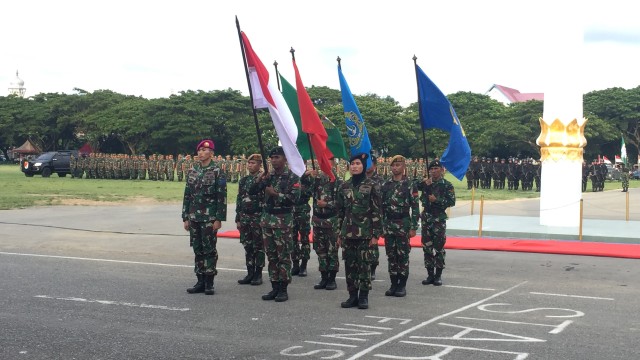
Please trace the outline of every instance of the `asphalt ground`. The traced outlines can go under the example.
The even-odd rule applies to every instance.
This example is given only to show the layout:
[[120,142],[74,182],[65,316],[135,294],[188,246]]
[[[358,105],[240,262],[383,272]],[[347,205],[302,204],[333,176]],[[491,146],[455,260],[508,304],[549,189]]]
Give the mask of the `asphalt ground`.
[[[215,295],[187,294],[184,290],[195,282],[187,233],[181,227],[179,204],[151,206],[69,206],[0,211],[0,359],[283,359],[296,357],[324,359],[637,359],[640,352],[640,302],[640,268],[636,260],[578,256],[477,251],[449,250],[442,287],[420,285],[425,275],[420,248],[411,251],[411,271],[406,298],[384,297],[389,284],[383,247],[369,310],[341,309],[339,303],[347,298],[342,269],[336,291],[313,290],[318,279],[316,258],[312,255],[307,278],[296,277],[289,287],[290,301],[279,303],[259,299],[269,286],[237,285],[245,271],[243,250],[237,239],[218,239],[219,261]],[[223,231],[234,227],[226,221]]]

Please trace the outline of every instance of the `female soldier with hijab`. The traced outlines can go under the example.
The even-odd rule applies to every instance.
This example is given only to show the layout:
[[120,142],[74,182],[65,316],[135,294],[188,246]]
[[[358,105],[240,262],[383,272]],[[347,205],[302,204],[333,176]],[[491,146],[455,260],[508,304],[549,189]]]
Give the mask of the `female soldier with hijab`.
[[368,293],[371,289],[370,246],[377,245],[378,239],[382,232],[382,224],[380,214],[380,197],[379,188],[372,179],[367,178],[365,173],[368,155],[363,153],[351,157],[349,168],[352,178],[343,183],[337,194],[337,204],[339,223],[339,229],[338,244],[342,244],[346,281],[349,298],[340,304],[344,308],[357,307],[361,309],[368,309]]

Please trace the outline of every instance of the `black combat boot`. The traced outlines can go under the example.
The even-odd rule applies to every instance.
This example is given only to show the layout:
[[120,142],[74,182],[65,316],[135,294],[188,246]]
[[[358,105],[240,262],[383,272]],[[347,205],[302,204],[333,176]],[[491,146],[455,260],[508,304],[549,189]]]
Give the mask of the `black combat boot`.
[[242,279],[237,280],[238,284],[250,284],[254,275],[254,267],[252,266],[247,266],[247,270],[248,272],[246,276]]
[[191,294],[197,293],[201,293],[205,291],[205,285],[204,281],[203,276],[202,274],[196,274],[197,276],[197,283],[192,287],[187,289],[186,291]]
[[275,281],[271,281],[272,286],[272,290],[266,294],[262,295],[262,299],[265,300],[274,300],[276,297],[279,291],[279,282]]
[[303,259],[300,266],[298,276],[302,277],[306,277],[307,275],[307,264],[308,260],[307,259]]
[[375,280],[376,278],[376,272],[375,274],[377,266],[378,265],[371,265],[371,280]]
[[443,271],[443,268],[436,268],[436,271],[435,276],[433,281],[433,285],[436,286],[441,286],[442,284],[441,276]]
[[398,282],[398,276],[395,275],[391,275],[390,278],[391,284],[389,289],[385,292],[385,296],[394,296],[397,290]]
[[253,272],[253,277],[251,280],[251,285],[260,285],[263,283],[262,276],[262,267],[256,267],[254,273]]
[[287,290],[288,284],[285,280],[285,282],[280,282],[279,290],[275,298],[275,302],[284,302],[288,300],[288,295]]
[[369,306],[368,301],[368,295],[369,291],[367,290],[360,290],[358,301],[358,308],[361,309],[368,309]]
[[299,274],[300,270],[299,262],[298,260],[294,260],[292,264],[291,275],[294,276]]
[[319,283],[315,285],[314,284],[314,289],[325,289],[327,285],[328,281],[328,275],[326,271],[321,271],[321,279]]
[[337,288],[337,284],[335,280],[335,279],[337,272],[335,271],[329,271],[327,284],[326,285],[326,290],[334,290]]
[[398,275],[398,285],[396,291],[394,295],[397,297],[402,297],[406,296],[406,284],[408,277],[409,276]]
[[205,275],[205,289],[204,291],[205,295],[213,295],[214,293],[214,275]]
[[350,291],[349,294],[349,298],[345,301],[341,303],[341,307],[344,308],[350,308],[358,306],[358,300],[359,302],[358,295],[358,291],[356,290],[354,291]]
[[432,268],[427,268],[428,276],[426,279],[422,281],[423,286],[424,285],[428,285],[433,284],[434,280],[434,269]]

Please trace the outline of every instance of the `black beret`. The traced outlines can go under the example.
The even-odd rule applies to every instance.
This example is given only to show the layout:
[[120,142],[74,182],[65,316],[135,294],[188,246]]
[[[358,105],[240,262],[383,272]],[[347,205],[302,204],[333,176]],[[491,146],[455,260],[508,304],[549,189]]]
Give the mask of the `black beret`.
[[430,169],[434,167],[438,167],[442,168],[442,166],[439,160],[434,160],[430,162],[428,166],[428,169]]
[[285,154],[283,148],[284,147],[279,146],[274,148],[273,148],[269,154],[269,158],[270,157],[278,155],[285,156]]
[[351,162],[357,159],[361,160],[362,163],[366,165],[366,161],[368,157],[368,154],[364,153],[360,153],[355,155],[350,158],[349,162]]

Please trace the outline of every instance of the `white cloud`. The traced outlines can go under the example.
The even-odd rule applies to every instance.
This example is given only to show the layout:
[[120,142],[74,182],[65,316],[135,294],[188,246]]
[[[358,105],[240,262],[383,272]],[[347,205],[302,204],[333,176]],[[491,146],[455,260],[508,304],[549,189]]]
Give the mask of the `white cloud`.
[[[232,88],[247,93],[235,21],[237,15],[254,48],[270,71],[276,59],[284,76],[293,81],[289,49],[293,46],[304,83],[339,88],[336,57],[341,56],[345,76],[354,94],[375,93],[382,96],[390,95],[404,105],[414,102],[416,91],[412,57],[416,55],[421,66],[445,94],[460,91],[485,92],[494,82],[527,92],[542,92],[544,84],[540,62],[547,48],[545,39],[563,28],[563,20],[553,16],[559,10],[553,2],[517,3],[510,1],[414,1],[376,2],[327,0],[319,2],[245,0],[236,2],[192,1],[68,1],[23,0],[19,2],[2,2],[0,28],[4,35],[0,51],[0,90],[10,82],[18,68],[29,94],[44,92],[70,92],[76,87],[91,91],[101,89],[148,97],[163,97],[180,90],[210,90]],[[588,36],[585,45],[585,91],[617,86],[629,88],[640,85],[640,74],[635,70],[640,60],[640,44],[629,41],[601,40],[593,42]],[[621,39],[636,35],[640,31],[628,2],[614,1],[587,3],[583,9],[588,34],[615,34]]]

